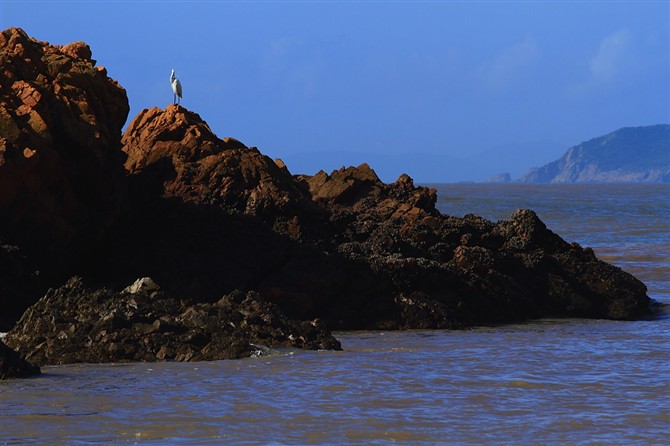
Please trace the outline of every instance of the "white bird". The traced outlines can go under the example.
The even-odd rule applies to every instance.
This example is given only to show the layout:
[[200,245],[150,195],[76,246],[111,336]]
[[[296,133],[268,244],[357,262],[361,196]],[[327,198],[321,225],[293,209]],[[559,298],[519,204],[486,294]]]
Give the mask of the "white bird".
[[178,105],[180,99],[182,98],[182,89],[180,81],[175,77],[175,71],[173,68],[171,73],[170,80],[170,81],[173,92],[174,93],[173,104],[177,103]]

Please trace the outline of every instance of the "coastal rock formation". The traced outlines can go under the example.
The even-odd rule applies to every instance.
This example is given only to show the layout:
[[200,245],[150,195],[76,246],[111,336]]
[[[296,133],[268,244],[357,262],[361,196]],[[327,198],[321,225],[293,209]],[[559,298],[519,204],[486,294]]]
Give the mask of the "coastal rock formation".
[[[193,252],[171,245],[158,256],[145,257],[127,276],[142,274],[140,265],[153,265],[161,283],[165,282],[171,292],[210,302],[233,289],[254,289],[292,317],[304,319],[321,318],[331,327],[341,329],[405,328],[455,328],[484,323],[499,323],[545,316],[628,318],[648,312],[649,301],[643,284],[622,271],[598,260],[591,251],[569,244],[553,233],[530,211],[520,211],[509,221],[493,223],[473,215],[459,218],[443,215],[435,208],[436,190],[414,185],[412,179],[404,174],[394,183],[384,184],[367,164],[326,173],[291,177],[287,169],[235,140],[219,140],[197,115],[175,105],[162,110],[154,109],[142,112],[124,134],[124,151],[129,154],[126,166],[138,185],[131,186],[133,198],[145,191],[155,191],[140,205],[133,206],[149,226],[133,225],[132,234],[120,238],[132,241],[131,247],[158,233],[160,240],[180,240]],[[104,272],[130,266],[122,249],[115,265],[101,268]],[[188,274],[174,274],[180,264]],[[188,277],[189,283],[178,283],[182,275]]]
[[[336,252],[368,271],[367,280],[377,279],[393,301],[381,305],[389,319],[377,319],[374,328],[455,328],[484,323],[500,323],[546,316],[596,317],[624,319],[647,313],[649,304],[645,286],[632,276],[597,259],[592,250],[568,243],[548,229],[532,211],[520,210],[508,220],[494,223],[471,214],[461,218],[443,215],[435,209],[435,190],[415,186],[406,174],[393,184],[385,185],[371,176],[369,166],[336,171],[325,180],[323,174],[301,178],[308,183],[315,199],[331,212],[332,238]],[[358,191],[346,206],[336,205],[354,189]],[[324,184],[329,191],[345,191],[324,196]],[[378,295],[375,300],[380,304],[384,299]],[[376,319],[368,314],[368,324]]]
[[6,345],[0,340],[0,380],[3,380],[15,378],[23,378],[40,374],[40,368],[37,366],[27,361],[20,355]]
[[589,140],[571,148],[559,159],[541,167],[532,169],[518,180],[522,182],[539,183],[639,182],[650,183],[670,183],[670,125],[656,125],[654,126],[624,128],[603,136]]
[[[650,300],[643,283],[618,268],[598,260],[592,250],[563,241],[530,210],[517,211],[508,221],[492,222],[471,214],[461,218],[441,214],[436,208],[436,190],[415,185],[407,174],[386,185],[367,164],[312,175],[292,175],[285,165],[232,138],[219,139],[200,116],[178,105],[144,110],[119,134],[129,109],[124,90],[93,64],[88,46],[79,43],[58,47],[31,40],[23,31],[14,29],[2,32],[0,65],[0,305],[8,327],[24,309],[28,309],[6,338],[7,344],[39,364],[85,361],[191,360],[249,356],[259,344],[312,348],[340,348],[327,329],[461,328],[479,324],[515,322],[553,316],[633,319],[649,313]],[[154,281],[145,280],[126,287],[138,277],[152,277]]]
[[92,363],[165,360],[184,361],[235,359],[259,354],[271,347],[292,347],[308,349],[341,349],[339,342],[329,334],[319,320],[301,322],[289,320],[283,316],[276,306],[262,300],[257,293],[236,291],[211,304],[189,304],[184,301],[166,296],[150,278],[142,278],[119,293],[106,289],[90,290],[85,288],[80,278],[71,278],[62,288],[51,290],[25,313],[15,329],[8,334],[5,341],[9,346],[20,349],[30,361],[43,365],[88,362]]
[[57,280],[93,246],[117,220],[123,211],[125,190],[123,155],[120,149],[120,133],[129,111],[126,91],[108,76],[104,67],[96,66],[88,44],[77,42],[62,46],[56,46],[30,38],[22,29],[12,28],[0,33],[0,233],[6,242],[18,245],[40,265],[43,276]]
[[[299,189],[286,167],[281,167],[270,158],[232,138],[219,139],[197,114],[177,105],[170,105],[164,110],[156,108],[143,110],[130,124],[122,138],[123,150],[128,157],[124,165],[132,180],[141,181],[141,176],[150,176],[154,185],[162,187],[160,194],[165,198],[176,197],[184,202],[199,205],[210,205],[230,213],[251,215],[265,220],[278,229],[287,228],[288,232],[297,233],[299,216],[312,213],[314,208]],[[152,186],[145,181],[136,188],[150,190]]]

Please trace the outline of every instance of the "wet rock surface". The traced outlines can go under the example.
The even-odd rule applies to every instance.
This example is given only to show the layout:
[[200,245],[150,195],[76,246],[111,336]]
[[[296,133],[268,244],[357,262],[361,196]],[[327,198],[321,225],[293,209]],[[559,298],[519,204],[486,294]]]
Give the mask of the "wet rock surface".
[[[492,222],[471,214],[460,218],[442,214],[436,208],[436,190],[415,185],[407,174],[385,185],[368,164],[312,175],[292,175],[287,166],[234,139],[216,137],[201,117],[179,105],[143,110],[120,135],[129,108],[124,90],[93,62],[88,45],[77,43],[59,47],[30,39],[22,30],[10,29],[0,35],[0,305],[7,328],[29,307],[6,341],[40,364],[86,361],[160,360],[198,360],[250,355],[255,343],[310,348],[338,348],[326,329],[464,328],[472,325],[517,322],[540,317],[581,317],[632,319],[648,314],[650,302],[643,283],[623,271],[596,258],[592,250],[565,242],[529,210],[519,210],[506,221]],[[138,278],[151,276],[161,288],[142,282],[135,291],[126,287]]]
[[165,295],[150,278],[141,279],[120,292],[103,289],[91,290],[86,288],[79,277],[71,278],[62,288],[51,290],[25,313],[17,325],[5,338],[7,345],[21,350],[28,360],[40,365],[85,362],[94,363],[140,361],[192,361],[242,358],[260,354],[269,347],[291,347],[316,350],[321,349],[341,349],[339,342],[330,334],[319,320],[305,321],[292,321],[283,316],[276,305],[264,301],[257,293],[236,291],[211,304],[191,304]]

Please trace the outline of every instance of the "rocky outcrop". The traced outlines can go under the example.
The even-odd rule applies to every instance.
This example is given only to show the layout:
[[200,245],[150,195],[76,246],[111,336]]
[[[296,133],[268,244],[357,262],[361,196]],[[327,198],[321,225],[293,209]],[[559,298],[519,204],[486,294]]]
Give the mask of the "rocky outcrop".
[[11,28],[0,33],[0,233],[8,243],[18,245],[39,264],[43,276],[57,280],[99,240],[123,212],[125,183],[119,137],[129,109],[125,90],[108,77],[104,67],[96,66],[89,46],[79,41],[62,47],[31,39],[22,29]]
[[23,378],[37,375],[41,372],[39,367],[27,361],[20,355],[6,345],[0,340],[0,380],[5,380],[15,378]]
[[[133,246],[157,231],[161,240],[181,240],[192,252],[170,246],[158,256],[143,259],[131,275],[141,275],[140,265],[152,265],[172,292],[210,301],[234,289],[252,289],[279,305],[289,316],[304,319],[321,318],[331,327],[341,329],[416,328],[455,328],[484,323],[499,323],[546,316],[629,318],[648,312],[649,301],[644,285],[629,275],[598,260],[592,252],[569,244],[546,228],[532,211],[518,212],[510,221],[494,223],[472,215],[460,218],[443,215],[435,208],[436,190],[418,186],[405,174],[392,184],[384,184],[367,164],[312,176],[290,176],[287,170],[255,150],[233,140],[219,140],[199,117],[176,105],[163,110],[153,109],[141,113],[124,135],[124,149],[129,155],[126,167],[141,186],[132,197],[153,189],[156,193],[135,209],[150,226],[143,228],[133,227]],[[201,288],[178,282],[183,275]],[[186,265],[187,274],[175,274],[179,265]]]
[[568,149],[561,158],[544,166],[532,169],[518,180],[522,182],[535,183],[569,183],[624,182],[670,183],[670,125],[656,125],[646,127],[624,128],[611,133],[582,143]]
[[26,312],[16,327],[5,339],[7,345],[21,350],[29,360],[38,364],[60,364],[82,362],[96,363],[138,361],[186,361],[234,359],[261,354],[270,347],[292,347],[310,349],[341,349],[339,342],[329,334],[319,320],[301,322],[289,320],[283,316],[276,306],[264,301],[257,293],[237,291],[223,297],[215,303],[190,305],[184,301],[166,296],[150,278],[141,279],[119,293],[106,289],[90,290],[85,288],[80,278],[72,278],[61,288],[52,290]]
[[[270,158],[232,138],[219,139],[197,114],[177,105],[170,105],[164,110],[156,108],[143,110],[131,123],[123,136],[123,150],[128,157],[124,165],[131,178],[139,183],[135,189],[149,190],[153,187],[160,187],[160,195],[165,198],[175,197],[186,203],[213,206],[229,213],[250,215],[261,218],[280,231],[297,236],[300,230],[300,217],[312,214],[315,208],[299,189],[286,167],[281,167]],[[150,183],[141,180],[145,176],[150,177]]]
[[[406,174],[390,185],[382,182],[367,164],[312,176],[292,175],[285,165],[232,138],[219,139],[198,115],[178,105],[144,110],[131,122],[122,138],[119,132],[129,109],[124,90],[93,64],[89,48],[82,43],[58,47],[32,40],[16,29],[2,32],[0,63],[0,262],[0,303],[8,325],[35,300],[6,338],[9,345],[39,364],[85,361],[192,360],[248,356],[259,344],[311,348],[339,348],[326,329],[461,328],[478,324],[501,323],[551,316],[629,319],[648,314],[650,301],[644,285],[632,276],[597,259],[591,250],[566,242],[547,228],[531,210],[518,211],[507,221],[491,222],[471,214],[461,218],[441,214],[436,208],[436,190],[415,185]],[[138,277],[153,277],[160,289],[147,280],[127,288]],[[62,285],[69,276],[83,277]]]
[[[566,242],[547,228],[531,210],[520,210],[510,220],[494,223],[473,215],[459,218],[440,214],[435,208],[435,191],[422,187],[415,187],[409,177],[403,176],[395,183],[386,186],[372,177],[367,166],[336,171],[324,181],[324,173],[301,180],[307,182],[318,203],[324,205],[330,212],[335,250],[348,260],[370,271],[366,276],[379,279],[386,293],[394,298],[381,307],[389,319],[377,319],[375,328],[455,328],[484,323],[500,323],[546,316],[598,317],[624,319],[648,312],[649,303],[645,286],[630,275],[597,259],[591,250]],[[346,206],[336,205],[353,192],[358,189],[357,197]],[[330,194],[324,202],[324,189],[339,192]]]
[[493,176],[489,178],[488,182],[493,183],[510,183],[512,182],[512,178],[510,173],[504,172],[506,173],[500,173]]

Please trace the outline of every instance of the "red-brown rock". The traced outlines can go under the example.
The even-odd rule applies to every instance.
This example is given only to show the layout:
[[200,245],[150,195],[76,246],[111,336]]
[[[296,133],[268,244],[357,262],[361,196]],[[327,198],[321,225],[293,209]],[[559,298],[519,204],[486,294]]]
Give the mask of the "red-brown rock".
[[[128,112],[125,92],[91,61],[90,49],[81,42],[57,48],[31,39],[18,29],[2,32],[0,68],[0,238],[6,238],[0,260],[21,279],[0,290],[28,290],[45,278],[34,273],[36,264],[51,273],[80,274],[90,283],[109,288],[101,293],[77,288],[75,300],[63,298],[60,314],[77,314],[74,303],[105,295],[110,306],[116,305],[115,290],[138,277],[151,276],[160,283],[169,302],[184,301],[182,314],[196,315],[236,289],[253,293],[292,320],[323,320],[331,329],[456,328],[485,323],[502,323],[546,316],[633,318],[649,313],[650,300],[642,283],[630,275],[597,259],[593,252],[566,242],[549,230],[531,210],[519,211],[508,220],[495,223],[472,214],[461,218],[441,214],[435,208],[436,190],[415,185],[407,174],[391,184],[383,184],[368,164],[310,176],[291,176],[288,167],[231,138],[219,139],[198,115],[178,105],[144,110],[134,119],[121,139],[120,130]],[[29,322],[18,328],[26,338],[16,344],[42,341],[31,337]],[[91,319],[104,307],[92,301]],[[82,346],[75,345],[71,360],[79,360]],[[167,358],[162,348],[146,357]],[[40,316],[45,310],[32,313],[42,322],[52,320]],[[140,325],[141,336],[153,327]],[[119,218],[127,207],[127,218]]]
[[62,47],[30,39],[22,29],[12,28],[0,33],[0,234],[38,260],[44,275],[58,276],[96,242],[118,218],[124,207],[125,186],[119,138],[129,110],[125,90],[107,76],[104,67],[96,67],[89,46],[79,41]]
[[162,182],[162,196],[166,198],[174,197],[198,205],[211,205],[228,211],[261,217],[269,223],[294,235],[299,233],[299,224],[293,219],[299,215],[313,211],[313,205],[304,195],[286,168],[282,168],[270,158],[232,138],[219,139],[198,115],[178,105],[170,105],[164,110],[156,108],[143,110],[129,125],[122,139],[123,150],[128,156],[124,166],[130,175],[139,176],[150,172],[155,187],[157,175]]

